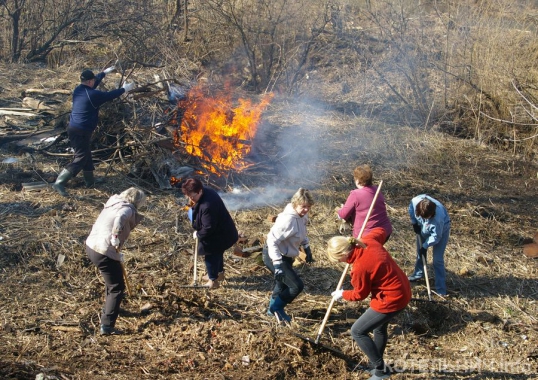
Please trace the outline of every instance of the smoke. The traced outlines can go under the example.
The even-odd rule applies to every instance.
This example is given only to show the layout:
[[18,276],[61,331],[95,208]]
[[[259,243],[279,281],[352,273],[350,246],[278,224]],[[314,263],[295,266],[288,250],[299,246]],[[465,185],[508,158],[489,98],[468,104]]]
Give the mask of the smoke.
[[[262,123],[253,142],[254,146],[253,153],[256,160],[264,159],[264,164],[271,167],[273,180],[269,183],[257,183],[256,187],[247,189],[238,187],[231,192],[220,194],[229,210],[250,209],[268,206],[282,206],[289,201],[295,192],[301,187],[311,190],[317,188],[325,173],[320,168],[320,163],[323,158],[321,152],[324,148],[323,129],[315,121],[320,115],[316,114],[316,107],[302,104],[290,107],[288,103],[285,115],[279,114],[279,118],[287,121],[287,125],[272,123],[262,119]],[[264,155],[256,154],[264,151]]]

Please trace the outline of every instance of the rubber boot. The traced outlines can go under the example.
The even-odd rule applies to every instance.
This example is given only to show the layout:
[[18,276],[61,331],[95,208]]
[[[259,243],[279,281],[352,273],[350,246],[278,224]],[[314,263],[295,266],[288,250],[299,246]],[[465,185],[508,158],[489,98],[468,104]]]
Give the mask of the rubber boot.
[[60,195],[64,196],[68,196],[68,193],[66,192],[65,185],[73,176],[70,171],[66,170],[68,169],[63,169],[61,173],[58,176],[55,183],[52,185],[53,189],[57,191]]
[[272,306],[270,306],[269,311],[276,315],[280,321],[291,322],[291,317],[284,312],[284,307],[288,304],[282,300],[280,296],[279,296],[274,299],[274,302]]
[[104,182],[104,179],[100,178],[95,179],[93,171],[83,171],[83,177],[85,182],[85,186],[88,188],[93,188],[96,184],[100,184]]
[[275,299],[271,297],[269,305],[267,312],[267,315],[273,317],[274,317],[274,313],[271,310],[272,306],[273,307],[275,300]]

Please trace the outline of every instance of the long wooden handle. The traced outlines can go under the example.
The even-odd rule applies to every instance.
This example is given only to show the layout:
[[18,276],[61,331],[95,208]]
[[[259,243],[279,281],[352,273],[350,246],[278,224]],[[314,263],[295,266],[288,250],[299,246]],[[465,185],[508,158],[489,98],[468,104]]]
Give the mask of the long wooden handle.
[[128,295],[131,296],[131,289],[127,274],[124,263],[122,262],[120,262],[123,274],[124,280],[127,290]]
[[[430,302],[432,300],[431,295],[431,291],[428,274],[427,269],[427,260],[425,255],[421,255],[422,260],[423,262],[423,266],[428,295],[428,296]],[[417,239],[419,246],[419,251],[422,247],[422,243],[423,244],[421,235],[417,233]]]
[[[360,239],[363,233],[375,204],[381,189],[383,182],[384,181],[380,181],[378,188],[375,194],[367,214],[360,231],[356,239]],[[331,297],[331,301],[329,305],[325,316],[320,327],[318,334],[315,340],[316,345],[319,341],[332,310],[335,301],[334,297]],[[351,264],[347,263],[343,272],[340,279],[336,289],[337,290],[341,288],[346,275],[350,265]]]
[[194,258],[193,277],[193,285],[197,285],[197,270],[198,252],[198,245],[199,241],[198,238],[195,238]]

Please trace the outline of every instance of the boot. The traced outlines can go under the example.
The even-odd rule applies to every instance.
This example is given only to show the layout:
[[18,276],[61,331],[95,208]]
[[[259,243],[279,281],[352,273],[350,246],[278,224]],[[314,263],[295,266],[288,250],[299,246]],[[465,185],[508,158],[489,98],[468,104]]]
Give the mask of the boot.
[[269,307],[269,311],[276,315],[280,321],[291,322],[291,317],[284,312],[284,307],[288,304],[282,300],[280,296],[279,296],[274,299],[274,301],[273,305]]
[[73,176],[70,171],[66,170],[68,169],[63,169],[61,173],[58,176],[55,183],[52,185],[53,189],[57,191],[60,195],[64,196],[68,196],[68,194],[65,189],[65,185]]
[[83,177],[85,182],[85,186],[88,188],[92,188],[93,187],[97,184],[103,183],[105,179],[99,178],[95,179],[93,171],[83,171]]
[[273,306],[275,302],[275,299],[271,297],[269,305],[267,312],[267,315],[273,317],[274,317],[274,313],[271,310],[271,309]]

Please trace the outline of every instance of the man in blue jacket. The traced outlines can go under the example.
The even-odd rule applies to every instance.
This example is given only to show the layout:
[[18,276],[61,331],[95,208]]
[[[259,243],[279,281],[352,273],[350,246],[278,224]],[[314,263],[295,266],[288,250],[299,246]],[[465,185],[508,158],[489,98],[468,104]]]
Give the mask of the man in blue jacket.
[[90,145],[92,133],[97,128],[99,110],[100,106],[105,103],[119,97],[123,94],[133,89],[135,83],[124,83],[123,87],[109,92],[96,90],[97,87],[108,73],[112,72],[116,68],[113,66],[96,75],[90,70],[86,70],[81,73],[80,78],[81,83],[76,87],[73,93],[72,110],[67,131],[71,146],[74,150],[74,160],[64,168],[53,185],[53,187],[60,195],[64,196],[68,195],[65,189],[65,184],[82,170],[86,186],[90,187],[94,185],[95,179],[93,174],[94,168]]

